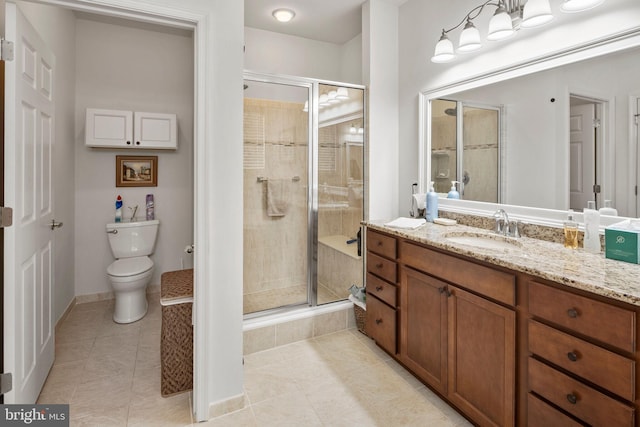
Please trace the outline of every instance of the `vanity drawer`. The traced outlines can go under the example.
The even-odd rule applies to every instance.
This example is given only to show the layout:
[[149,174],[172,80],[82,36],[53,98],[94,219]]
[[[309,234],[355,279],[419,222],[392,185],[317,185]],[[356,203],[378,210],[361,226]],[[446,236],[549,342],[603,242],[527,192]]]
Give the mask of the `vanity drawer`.
[[563,413],[529,393],[527,400],[528,405],[527,412],[527,427],[547,427],[551,426],[558,427],[581,427],[582,425]]
[[425,248],[402,240],[399,246],[399,257],[402,263],[475,292],[509,305],[515,305],[515,276],[511,274],[477,264]]
[[367,256],[367,271],[373,274],[390,282],[395,283],[397,278],[396,269],[396,263],[385,258],[383,258],[368,251]]
[[529,291],[529,310],[532,315],[541,318],[629,352],[635,352],[635,313],[631,311],[585,297],[577,295],[535,282],[530,282],[528,287]]
[[378,298],[393,307],[397,307],[397,289],[395,285],[386,282],[377,277],[370,273],[367,273],[367,294],[376,296]]
[[528,329],[529,351],[534,354],[630,401],[635,400],[635,362],[622,356],[537,322],[530,319]]
[[388,306],[376,298],[372,297],[367,299],[366,322],[366,330],[368,335],[375,340],[378,345],[383,348],[391,354],[396,354],[396,310]]
[[630,427],[634,426],[634,409],[626,404],[609,397],[586,385],[554,369],[537,360],[530,357],[528,361],[528,378],[530,390],[541,396],[545,399],[590,425],[614,427],[623,426]]
[[396,259],[397,249],[397,241],[394,237],[388,236],[382,234],[368,229],[367,232],[367,243],[366,241],[367,250],[391,259]]

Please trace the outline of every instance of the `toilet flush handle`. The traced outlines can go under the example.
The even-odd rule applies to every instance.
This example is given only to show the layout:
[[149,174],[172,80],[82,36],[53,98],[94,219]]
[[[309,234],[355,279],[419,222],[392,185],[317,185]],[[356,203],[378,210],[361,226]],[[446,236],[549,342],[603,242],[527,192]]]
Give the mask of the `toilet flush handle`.
[[114,230],[107,230],[106,232],[110,234],[118,234],[118,230],[116,229],[112,229]]

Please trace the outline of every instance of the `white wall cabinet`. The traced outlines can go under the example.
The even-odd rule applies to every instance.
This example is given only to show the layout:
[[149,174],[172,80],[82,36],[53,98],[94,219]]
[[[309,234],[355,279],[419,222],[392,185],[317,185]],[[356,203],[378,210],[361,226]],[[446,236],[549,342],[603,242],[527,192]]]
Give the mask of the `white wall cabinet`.
[[177,119],[175,114],[170,114],[99,109],[86,109],[86,130],[85,145],[90,147],[109,148],[163,149],[177,149]]

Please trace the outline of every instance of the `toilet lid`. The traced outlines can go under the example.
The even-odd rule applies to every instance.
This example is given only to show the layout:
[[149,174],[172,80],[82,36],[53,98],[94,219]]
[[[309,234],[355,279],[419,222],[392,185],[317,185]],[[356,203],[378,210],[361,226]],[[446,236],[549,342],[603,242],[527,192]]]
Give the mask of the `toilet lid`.
[[107,267],[107,271],[108,275],[122,277],[135,275],[143,273],[149,270],[153,267],[153,262],[146,255],[141,257],[137,257],[121,259],[117,260]]

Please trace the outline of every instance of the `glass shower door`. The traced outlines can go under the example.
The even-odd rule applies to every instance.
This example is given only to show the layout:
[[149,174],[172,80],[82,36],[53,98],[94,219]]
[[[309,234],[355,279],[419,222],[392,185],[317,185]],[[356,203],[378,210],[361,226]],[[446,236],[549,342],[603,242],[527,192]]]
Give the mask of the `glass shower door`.
[[244,269],[244,313],[248,314],[272,309],[309,303],[308,286],[309,208],[309,119],[308,106],[311,86],[275,83],[252,80],[245,80],[244,103]]
[[[359,234],[360,224],[363,218],[364,196],[364,151],[365,133],[364,110],[364,90],[324,84],[320,84],[319,89],[318,138],[317,163],[318,189],[317,193],[318,207],[317,282],[317,304],[324,304],[348,298],[350,285],[355,285],[359,287],[363,286],[363,265]],[[343,96],[340,100],[336,100],[336,96]]]

